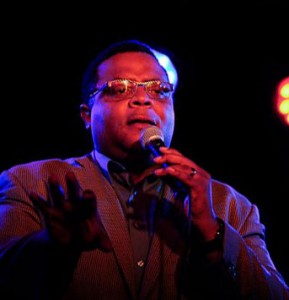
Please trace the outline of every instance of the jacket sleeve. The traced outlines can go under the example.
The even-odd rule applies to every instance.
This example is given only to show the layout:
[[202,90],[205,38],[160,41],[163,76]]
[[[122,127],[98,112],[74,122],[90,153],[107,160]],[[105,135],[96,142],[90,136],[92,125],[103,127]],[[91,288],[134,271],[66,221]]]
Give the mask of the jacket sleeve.
[[213,265],[197,262],[199,268],[194,277],[202,284],[205,285],[205,289],[215,295],[219,295],[221,299],[275,299],[273,300],[289,299],[289,289],[282,276],[278,271],[273,263],[267,248],[265,240],[265,227],[260,221],[259,211],[256,205],[252,204],[248,199],[229,186],[215,181],[213,187],[214,207],[218,217],[224,221],[224,233],[222,249],[222,256],[221,260]]
[[[67,284],[72,273],[75,261],[65,254],[64,250],[59,248],[51,242],[45,228],[45,225],[38,212],[33,206],[28,196],[28,190],[40,191],[45,194],[45,183],[40,176],[38,181],[31,180],[31,184],[27,184],[28,189],[24,188],[16,175],[8,171],[4,171],[0,176],[0,290],[2,295],[9,295],[9,299],[58,299],[56,296],[61,294],[63,287]],[[23,169],[27,180],[32,175]]]

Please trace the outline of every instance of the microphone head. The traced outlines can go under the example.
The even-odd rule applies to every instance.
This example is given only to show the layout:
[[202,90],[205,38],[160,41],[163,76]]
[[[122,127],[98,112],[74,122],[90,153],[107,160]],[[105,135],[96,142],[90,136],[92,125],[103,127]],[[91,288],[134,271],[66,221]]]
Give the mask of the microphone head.
[[147,149],[146,148],[152,141],[157,140],[162,140],[160,141],[164,142],[164,137],[162,132],[158,127],[154,126],[150,126],[150,127],[145,128],[141,131],[140,138],[140,142],[143,149]]

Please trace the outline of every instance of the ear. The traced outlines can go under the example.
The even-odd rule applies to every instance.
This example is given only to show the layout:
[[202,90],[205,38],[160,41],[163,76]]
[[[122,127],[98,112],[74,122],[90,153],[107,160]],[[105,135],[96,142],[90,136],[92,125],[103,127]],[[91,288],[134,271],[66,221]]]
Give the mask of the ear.
[[85,127],[86,129],[90,129],[91,125],[91,108],[86,104],[81,104],[80,107],[80,115],[85,125]]

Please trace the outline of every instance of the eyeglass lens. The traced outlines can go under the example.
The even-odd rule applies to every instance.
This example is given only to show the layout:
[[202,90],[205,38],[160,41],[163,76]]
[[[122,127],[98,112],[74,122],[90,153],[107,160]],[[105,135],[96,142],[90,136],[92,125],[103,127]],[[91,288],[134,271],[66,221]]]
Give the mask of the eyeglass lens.
[[132,97],[135,93],[139,85],[140,86],[144,86],[145,90],[150,97],[156,99],[164,99],[169,97],[172,91],[172,88],[171,84],[166,82],[152,81],[142,83],[125,80],[113,80],[108,83],[106,91],[108,95],[117,99],[122,99]]

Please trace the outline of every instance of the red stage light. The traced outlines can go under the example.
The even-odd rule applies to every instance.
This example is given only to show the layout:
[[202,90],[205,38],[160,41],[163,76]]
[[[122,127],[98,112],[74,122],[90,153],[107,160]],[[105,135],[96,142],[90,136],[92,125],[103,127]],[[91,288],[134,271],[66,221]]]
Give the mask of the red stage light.
[[277,86],[276,90],[275,99],[275,106],[279,115],[283,122],[289,126],[289,76],[281,80]]

